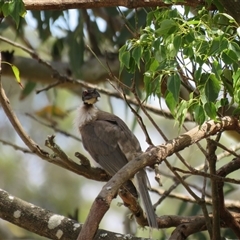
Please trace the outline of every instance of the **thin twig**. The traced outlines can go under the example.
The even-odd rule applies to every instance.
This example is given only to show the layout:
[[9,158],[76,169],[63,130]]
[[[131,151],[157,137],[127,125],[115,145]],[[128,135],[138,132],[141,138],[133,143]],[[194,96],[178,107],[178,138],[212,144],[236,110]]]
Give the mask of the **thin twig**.
[[225,178],[216,175],[210,174],[196,170],[192,172],[193,171],[186,170],[176,167],[174,167],[174,170],[187,174],[198,175],[196,176],[201,176],[211,179],[213,178],[219,181],[232,183],[236,184],[240,184],[240,180],[237,180],[232,178],[228,178],[224,177]]
[[[166,196],[169,198],[172,198],[177,199],[181,201],[192,203],[196,204],[196,200],[193,198],[189,196],[183,194],[177,193],[170,193]],[[231,210],[236,211],[240,211],[240,205],[238,201],[226,200],[225,203],[226,207]],[[159,188],[152,188],[151,190],[154,192],[158,193],[160,195],[165,195],[165,193],[166,191]],[[208,205],[212,205],[212,199],[210,198],[205,198],[205,203]]]
[[22,151],[24,153],[35,154],[33,152],[26,148],[21,147],[7,141],[0,139],[0,143],[1,142],[5,145],[11,146],[12,147],[16,150]]
[[171,165],[166,159],[163,159],[163,160],[167,166],[175,176],[178,180],[185,188],[194,199],[197,199],[195,200],[199,203],[201,200],[191,189],[189,186],[184,180]]
[[238,158],[239,158],[239,154],[236,154],[235,151],[232,150],[226,147],[220,143],[216,141],[214,141],[214,144],[221,148],[227,152],[228,152],[232,155]]
[[129,103],[127,100],[127,98],[125,94],[123,94],[124,96],[125,101],[131,110],[137,118],[138,122],[144,133],[146,138],[146,142],[150,145],[153,146],[152,140],[151,139],[149,135],[146,127],[144,123],[142,118],[137,112]]
[[70,137],[76,140],[81,142],[81,139],[80,138],[65,131],[64,131],[57,127],[56,126],[55,124],[48,124],[38,119],[34,116],[28,113],[26,113],[26,117],[27,116],[39,123],[54,130],[56,132],[58,132],[68,137]]
[[229,148],[223,152],[217,155],[217,160],[219,160],[223,158],[231,155],[233,151],[234,152],[235,152],[240,149],[240,143],[239,143],[235,145],[230,148]]

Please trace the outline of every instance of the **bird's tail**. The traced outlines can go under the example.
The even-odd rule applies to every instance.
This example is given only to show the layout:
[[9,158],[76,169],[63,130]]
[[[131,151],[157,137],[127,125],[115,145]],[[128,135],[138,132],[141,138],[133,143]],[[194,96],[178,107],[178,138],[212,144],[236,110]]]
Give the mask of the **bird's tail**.
[[148,190],[148,184],[150,187],[150,184],[146,173],[144,169],[142,169],[135,175],[137,180],[137,188],[139,192],[141,199],[143,203],[144,210],[145,210],[149,226],[153,228],[158,228],[157,220],[156,219],[156,215],[153,207],[152,204]]

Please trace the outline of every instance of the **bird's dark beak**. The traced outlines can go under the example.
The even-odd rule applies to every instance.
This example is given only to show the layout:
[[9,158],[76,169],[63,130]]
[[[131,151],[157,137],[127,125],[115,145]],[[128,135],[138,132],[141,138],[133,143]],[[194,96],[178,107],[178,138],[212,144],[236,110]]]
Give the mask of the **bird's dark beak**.
[[84,90],[82,94],[82,99],[85,104],[94,104],[96,101],[97,103],[98,97],[100,97],[100,95],[96,89],[87,89],[89,90]]

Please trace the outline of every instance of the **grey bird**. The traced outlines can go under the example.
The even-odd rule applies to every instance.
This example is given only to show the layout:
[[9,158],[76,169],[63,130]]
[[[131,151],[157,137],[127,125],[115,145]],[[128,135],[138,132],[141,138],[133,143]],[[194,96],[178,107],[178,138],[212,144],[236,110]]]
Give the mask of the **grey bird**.
[[[142,151],[139,142],[135,136],[120,118],[113,114],[106,112],[100,110],[94,106],[100,96],[96,89],[83,90],[82,98],[83,102],[82,106],[80,106],[76,120],[76,124],[80,132],[84,148],[85,148],[96,162],[111,176],[115,174],[126,164],[137,156],[142,153]],[[143,169],[134,175],[137,182],[137,189],[141,197],[146,214],[149,226],[152,228],[158,228],[156,217],[148,191],[149,181],[146,173],[144,169]],[[134,196],[138,196],[136,189],[131,180],[129,180],[122,186]]]

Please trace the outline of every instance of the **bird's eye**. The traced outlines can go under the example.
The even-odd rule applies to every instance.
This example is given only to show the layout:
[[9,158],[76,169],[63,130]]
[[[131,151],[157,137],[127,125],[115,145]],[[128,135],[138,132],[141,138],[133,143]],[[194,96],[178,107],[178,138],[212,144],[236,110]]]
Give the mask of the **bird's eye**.
[[88,93],[87,89],[86,91],[85,89],[83,92],[83,96],[84,94],[86,96]]

